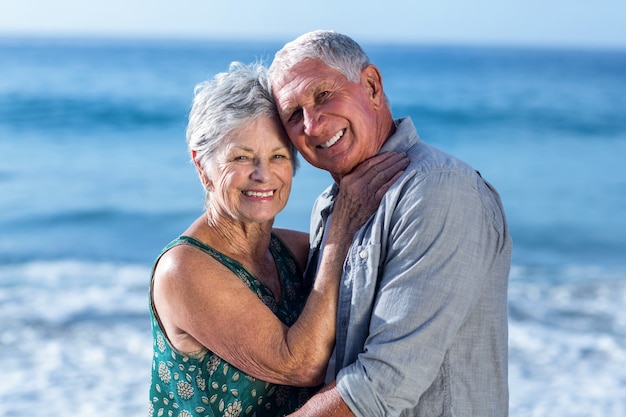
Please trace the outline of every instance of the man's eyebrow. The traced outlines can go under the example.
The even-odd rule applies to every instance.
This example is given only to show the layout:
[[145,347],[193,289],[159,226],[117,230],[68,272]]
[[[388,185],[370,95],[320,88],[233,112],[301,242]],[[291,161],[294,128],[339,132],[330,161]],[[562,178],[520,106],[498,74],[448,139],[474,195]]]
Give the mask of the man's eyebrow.
[[329,90],[329,83],[328,81],[325,81],[318,83],[310,89],[310,94],[313,96],[317,96],[320,92]]
[[284,107],[280,107],[278,110],[281,117],[282,118],[287,117],[291,115],[296,111],[299,109],[299,105],[295,104],[291,104]]

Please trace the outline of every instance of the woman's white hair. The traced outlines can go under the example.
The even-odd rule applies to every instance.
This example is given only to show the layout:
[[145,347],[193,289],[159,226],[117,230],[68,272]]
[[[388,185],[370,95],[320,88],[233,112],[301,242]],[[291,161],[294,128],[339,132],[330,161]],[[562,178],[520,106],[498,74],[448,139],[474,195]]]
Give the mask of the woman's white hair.
[[[197,160],[203,168],[212,163],[215,152],[224,138],[234,130],[240,128],[261,117],[268,117],[280,122],[273,98],[267,88],[266,69],[261,63],[246,65],[240,62],[232,62],[227,72],[218,73],[214,78],[202,82],[196,85],[186,133],[186,138],[189,151],[195,151]],[[294,175],[298,165],[297,155],[295,148],[290,141],[289,145]]]

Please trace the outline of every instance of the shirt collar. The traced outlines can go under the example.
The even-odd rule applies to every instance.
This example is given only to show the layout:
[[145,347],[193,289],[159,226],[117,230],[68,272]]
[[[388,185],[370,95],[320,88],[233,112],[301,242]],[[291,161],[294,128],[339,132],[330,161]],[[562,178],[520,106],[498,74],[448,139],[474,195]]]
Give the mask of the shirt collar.
[[390,151],[395,152],[406,152],[420,140],[413,123],[410,117],[406,117],[395,120],[396,128],[395,132],[386,140],[380,152],[386,152]]
[[[395,132],[386,140],[379,153],[386,152],[406,152],[416,143],[420,140],[413,123],[411,117],[403,117],[394,121],[396,128]],[[333,183],[331,188],[328,191],[328,195],[333,201],[339,191],[338,183]]]

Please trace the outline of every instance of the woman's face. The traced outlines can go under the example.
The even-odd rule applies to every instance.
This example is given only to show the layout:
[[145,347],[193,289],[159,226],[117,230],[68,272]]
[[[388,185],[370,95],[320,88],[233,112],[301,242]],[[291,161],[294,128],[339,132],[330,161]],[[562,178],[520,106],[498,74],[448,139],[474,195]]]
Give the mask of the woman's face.
[[288,138],[279,122],[268,117],[261,117],[236,130],[227,136],[217,150],[213,163],[207,170],[209,184],[212,188],[209,200],[209,210],[211,214],[228,217],[231,221],[247,223],[251,222],[260,223],[270,221],[285,207],[289,196],[292,182],[293,170]]

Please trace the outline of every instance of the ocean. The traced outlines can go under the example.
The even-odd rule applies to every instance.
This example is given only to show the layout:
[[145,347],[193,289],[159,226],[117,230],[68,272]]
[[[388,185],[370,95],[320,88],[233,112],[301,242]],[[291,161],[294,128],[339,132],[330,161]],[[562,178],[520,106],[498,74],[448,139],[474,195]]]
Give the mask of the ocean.
[[[201,213],[203,193],[187,154],[184,133],[194,84],[226,69],[230,61],[270,60],[282,42],[199,40],[134,40],[0,38],[0,373],[0,417],[77,415],[84,416],[147,416],[151,345],[147,297],[151,265],[159,250]],[[468,161],[499,190],[506,209],[514,244],[509,295],[510,331],[510,415],[514,417],[552,416],[557,417],[626,415],[626,98],[626,50],[522,48],[384,44],[363,44],[372,61],[379,66],[395,117],[411,116],[423,140]],[[329,184],[330,176],[301,162],[288,206],[278,217],[275,225],[308,231],[308,219],[315,196]]]

